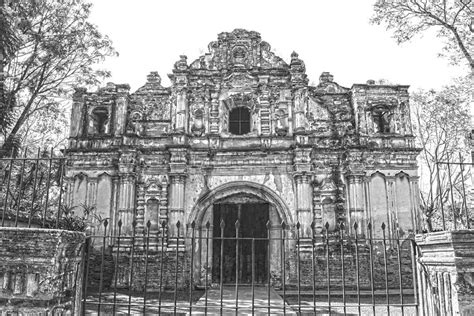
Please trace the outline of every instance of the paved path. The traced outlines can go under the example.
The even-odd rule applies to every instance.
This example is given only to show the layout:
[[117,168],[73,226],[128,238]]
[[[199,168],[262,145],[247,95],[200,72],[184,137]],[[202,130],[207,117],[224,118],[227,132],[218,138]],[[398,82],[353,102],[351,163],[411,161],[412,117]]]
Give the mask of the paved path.
[[[282,297],[276,293],[274,289],[270,287],[270,296],[268,296],[268,287],[254,287],[253,310],[252,309],[252,288],[249,286],[239,286],[238,297],[238,304],[236,304],[236,297],[235,286],[224,286],[222,296],[222,315],[235,315],[238,307],[238,315],[261,315],[263,314],[268,315],[269,310],[271,315],[283,315],[284,310],[286,315],[296,315],[289,305],[283,301]],[[207,293],[207,313],[211,315],[221,314],[221,302],[220,289],[209,289]],[[193,306],[193,315],[205,314],[206,307],[206,297],[205,295]]]

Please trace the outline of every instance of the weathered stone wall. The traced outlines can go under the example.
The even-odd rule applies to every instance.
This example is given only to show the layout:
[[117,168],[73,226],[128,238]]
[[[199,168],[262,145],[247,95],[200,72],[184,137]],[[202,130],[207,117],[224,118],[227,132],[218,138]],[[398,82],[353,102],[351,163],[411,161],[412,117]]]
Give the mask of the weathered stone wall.
[[50,313],[71,313],[76,308],[75,301],[76,291],[80,291],[82,285],[80,269],[83,245],[85,238],[83,233],[49,229],[9,227],[0,227],[0,311],[8,313],[43,315]]
[[417,266],[418,274],[418,283],[420,302],[420,310],[425,315],[431,316],[440,315],[474,315],[474,309],[474,230],[465,230],[441,232],[416,235],[416,242],[419,248],[419,257]]

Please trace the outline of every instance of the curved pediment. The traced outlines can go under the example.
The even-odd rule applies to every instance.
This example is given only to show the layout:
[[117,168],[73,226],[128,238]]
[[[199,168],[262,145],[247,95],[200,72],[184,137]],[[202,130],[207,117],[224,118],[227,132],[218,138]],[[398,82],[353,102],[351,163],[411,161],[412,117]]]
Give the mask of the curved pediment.
[[240,68],[249,69],[253,68],[274,69],[281,69],[288,70],[288,64],[281,58],[275,55],[271,50],[271,46],[266,42],[261,40],[260,33],[253,31],[249,31],[242,29],[236,29],[231,32],[223,32],[218,35],[218,40],[211,42],[208,46],[209,52],[195,60],[190,65],[190,69],[211,70],[217,70],[235,68]]

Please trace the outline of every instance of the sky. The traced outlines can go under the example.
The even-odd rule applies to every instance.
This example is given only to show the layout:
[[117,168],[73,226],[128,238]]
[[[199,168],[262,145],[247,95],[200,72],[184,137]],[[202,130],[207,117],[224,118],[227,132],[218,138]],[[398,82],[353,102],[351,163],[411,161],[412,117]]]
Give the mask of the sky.
[[236,28],[242,28],[259,32],[263,40],[269,43],[275,53],[289,63],[291,52],[296,51],[305,63],[310,83],[318,83],[321,72],[328,71],[334,75],[334,80],[343,86],[347,87],[370,80],[384,79],[394,83],[411,85],[411,90],[438,88],[449,83],[453,78],[467,73],[467,69],[450,65],[448,60],[438,57],[442,41],[430,33],[399,46],[384,26],[372,25],[369,21],[373,13],[374,0],[294,0],[290,1],[268,0],[182,0],[178,1],[126,0],[93,0],[91,20],[103,34],[108,34],[120,56],[110,58],[99,67],[112,71],[112,77],[105,80],[117,83],[129,83],[133,92],[145,83],[147,74],[151,71],[158,71],[165,86],[169,85],[168,76],[180,55],[187,55],[189,64],[207,51],[207,45],[216,39],[220,32],[230,32]]

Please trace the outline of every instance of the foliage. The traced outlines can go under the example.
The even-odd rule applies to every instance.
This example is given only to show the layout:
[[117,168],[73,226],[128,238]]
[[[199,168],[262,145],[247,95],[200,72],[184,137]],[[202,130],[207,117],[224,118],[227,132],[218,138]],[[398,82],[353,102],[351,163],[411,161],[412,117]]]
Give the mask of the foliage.
[[474,43],[472,40],[473,31],[472,18],[473,12],[472,8],[473,4],[473,0],[378,0],[374,7],[375,13],[371,20],[372,23],[379,24],[385,24],[388,30],[393,30],[393,36],[399,44],[410,40],[417,35],[425,33],[428,30],[435,30],[438,37],[444,40],[443,55],[450,58],[452,63],[458,64],[460,60],[465,59],[468,63],[472,71],[474,68],[474,62],[472,54],[474,50]]
[[[421,168],[421,178],[420,189],[422,208],[428,221],[428,227],[432,224],[429,220],[434,216],[439,219],[439,214],[433,214],[441,208],[441,203],[445,206],[449,205],[452,210],[458,209],[463,195],[462,185],[463,175],[465,180],[469,178],[468,174],[470,170],[465,165],[463,174],[459,165],[451,164],[449,171],[447,164],[440,164],[436,167],[436,162],[455,162],[464,161],[465,157],[469,155],[469,147],[467,137],[469,132],[470,120],[469,108],[472,101],[473,88],[468,77],[457,80],[454,84],[445,87],[439,91],[418,91],[412,94],[412,114],[418,145],[422,150],[419,157]],[[454,206],[451,200],[451,189],[455,200]],[[438,169],[439,173],[439,187],[438,184]],[[451,182],[449,176],[450,171],[451,175]]]
[[[6,61],[5,72],[5,103],[2,109],[2,128],[1,132],[4,140],[3,147],[4,151],[8,152],[27,136],[31,136],[32,121],[41,117],[54,114],[64,109],[64,101],[70,94],[74,85],[96,85],[101,77],[109,76],[107,72],[93,69],[93,65],[101,61],[106,57],[116,54],[109,39],[98,31],[97,27],[88,21],[91,5],[83,0],[46,0],[44,1],[12,1],[8,9],[10,13],[9,18],[15,25],[17,41]],[[3,36],[0,40],[6,41]],[[1,42],[0,47],[5,43]]]

